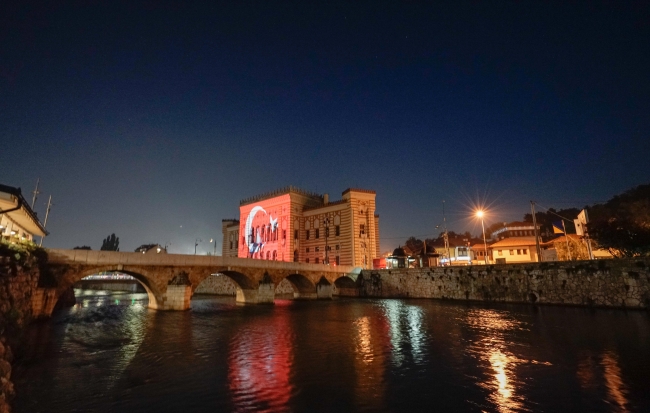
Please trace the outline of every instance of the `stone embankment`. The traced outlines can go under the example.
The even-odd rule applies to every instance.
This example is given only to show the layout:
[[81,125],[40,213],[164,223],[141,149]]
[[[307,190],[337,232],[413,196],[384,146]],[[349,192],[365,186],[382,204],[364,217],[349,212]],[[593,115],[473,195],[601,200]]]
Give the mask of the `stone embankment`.
[[45,252],[32,245],[18,246],[9,246],[5,244],[0,244],[0,413],[10,412],[9,402],[14,393],[11,377],[11,364],[13,356],[12,347],[16,348],[20,341],[23,328],[32,320],[33,310],[33,296],[37,293],[41,267],[47,258]]
[[631,259],[536,263],[478,266],[380,270],[363,270],[356,283],[361,297],[410,298],[425,298],[500,302],[591,306],[640,309],[650,309],[650,259]]

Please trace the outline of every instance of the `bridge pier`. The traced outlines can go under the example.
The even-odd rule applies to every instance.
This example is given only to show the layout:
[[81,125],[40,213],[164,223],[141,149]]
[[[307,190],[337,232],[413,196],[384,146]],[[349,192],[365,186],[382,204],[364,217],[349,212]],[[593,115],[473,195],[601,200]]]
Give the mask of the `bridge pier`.
[[332,284],[327,281],[324,276],[319,281],[316,285],[316,299],[332,299],[333,291]]
[[[151,308],[163,310],[172,310],[181,311],[190,309],[190,305],[192,292],[191,286],[185,285],[168,285],[166,294],[163,298],[162,308],[159,307],[157,303],[154,303],[150,299],[149,307]],[[155,308],[151,305],[155,304]]]
[[272,283],[260,283],[258,289],[244,289],[238,288],[236,292],[236,302],[240,303],[253,304],[273,304],[275,296],[275,285]]
[[31,300],[32,302],[32,314],[34,318],[50,317],[56,304],[58,298],[56,289],[52,288],[42,288],[38,287],[33,291]]
[[332,295],[333,289],[331,284],[318,284],[316,287],[317,291],[316,296],[317,299],[332,299]]

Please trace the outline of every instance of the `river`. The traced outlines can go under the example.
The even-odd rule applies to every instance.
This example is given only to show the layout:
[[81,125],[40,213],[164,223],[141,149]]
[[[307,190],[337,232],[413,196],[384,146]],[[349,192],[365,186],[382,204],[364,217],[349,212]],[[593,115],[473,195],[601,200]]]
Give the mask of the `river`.
[[162,312],[147,309],[147,295],[76,289],[78,305],[56,313],[52,319],[32,325],[27,332],[25,345],[19,350],[13,374],[17,395],[14,401],[15,413],[102,412],[345,412],[349,411],[398,412],[438,411],[443,412],[605,412],[650,411],[650,316],[647,312],[515,305],[466,304],[450,301],[371,299],[336,299],[329,301],[276,300],[276,305],[237,305],[231,297],[194,296],[190,312]]

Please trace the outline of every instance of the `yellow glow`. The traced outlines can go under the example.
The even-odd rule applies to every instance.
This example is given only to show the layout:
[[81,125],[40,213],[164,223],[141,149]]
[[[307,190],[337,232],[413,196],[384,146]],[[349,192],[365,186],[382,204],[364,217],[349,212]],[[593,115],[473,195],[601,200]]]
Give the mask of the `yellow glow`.
[[482,218],[484,214],[484,211],[480,210],[479,209],[476,213],[476,216],[480,218]]

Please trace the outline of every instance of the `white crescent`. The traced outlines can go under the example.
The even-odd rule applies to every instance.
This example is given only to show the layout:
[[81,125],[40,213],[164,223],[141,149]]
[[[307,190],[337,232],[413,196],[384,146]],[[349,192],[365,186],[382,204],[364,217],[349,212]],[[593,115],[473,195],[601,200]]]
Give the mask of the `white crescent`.
[[250,246],[250,238],[249,238],[252,222],[257,212],[261,211],[265,213],[266,215],[266,211],[260,206],[256,206],[254,207],[253,207],[248,216],[246,221],[245,230],[245,238],[247,247]]

